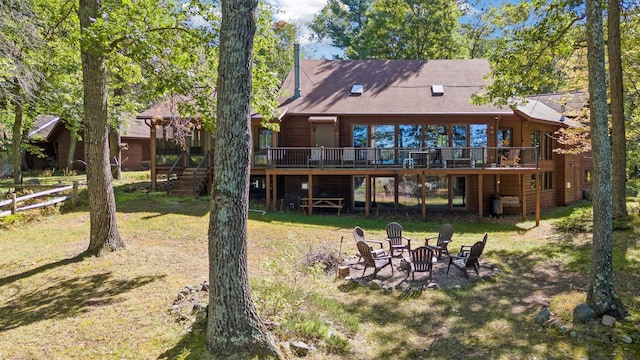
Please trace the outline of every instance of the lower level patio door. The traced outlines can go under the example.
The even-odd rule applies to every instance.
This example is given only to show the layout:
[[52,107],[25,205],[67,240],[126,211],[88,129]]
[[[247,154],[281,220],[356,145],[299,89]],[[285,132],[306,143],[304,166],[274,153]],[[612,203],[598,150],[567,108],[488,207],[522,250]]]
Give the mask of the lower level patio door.
[[[394,176],[370,176],[370,203],[372,208],[380,210],[390,209],[411,209],[420,210],[422,203],[422,185],[420,176],[416,175],[401,175]],[[443,176],[428,176],[425,180],[425,201],[427,208],[433,210],[466,209],[467,191],[467,176]],[[365,176],[353,176],[353,189],[354,209],[364,209],[366,202],[366,189]]]

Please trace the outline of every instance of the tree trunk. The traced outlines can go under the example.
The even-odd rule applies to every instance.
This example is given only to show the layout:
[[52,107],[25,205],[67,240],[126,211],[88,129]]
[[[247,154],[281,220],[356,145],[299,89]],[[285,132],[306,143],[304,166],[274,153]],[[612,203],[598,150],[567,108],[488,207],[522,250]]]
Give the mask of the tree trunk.
[[251,71],[252,44],[255,31],[255,16],[256,0],[223,0],[218,78],[217,134],[214,149],[214,173],[209,231],[209,279],[210,283],[207,331],[208,349],[215,355],[240,359],[257,358],[281,358],[276,346],[257,314],[252,298],[248,280],[247,259],[247,227],[248,217],[249,155],[251,140],[250,125]]
[[612,162],[612,215],[614,219],[624,219],[627,217],[626,202],[626,135],[625,126],[624,103],[623,75],[622,71],[620,25],[621,8],[620,1],[609,1],[608,2],[608,39],[607,43],[608,51],[609,74],[610,86],[610,105],[612,137],[612,149],[613,153]]
[[596,312],[599,316],[607,314],[620,318],[626,314],[625,306],[615,291],[612,268],[612,231],[611,192],[611,149],[609,141],[608,132],[606,81],[606,74],[604,58],[604,36],[602,24],[602,6],[600,0],[587,0],[587,30],[590,113],[591,136],[594,168],[593,185],[593,232],[592,257],[589,286],[587,290],[587,302]]
[[22,184],[23,180],[22,171],[22,146],[21,148],[22,140],[23,114],[22,95],[20,84],[17,79],[15,79],[13,85],[13,96],[14,118],[14,122],[12,130],[12,163],[14,184]]
[[66,167],[69,170],[73,170],[74,164],[74,160],[77,143],[77,137],[70,133],[70,140],[68,152],[67,154]]
[[[108,131],[105,60],[99,44],[83,39],[81,50],[83,77],[84,103],[84,138],[86,170],[90,211],[90,241],[87,253],[97,255],[124,247],[117,227],[115,199],[110,168],[108,145]],[[80,24],[82,33],[86,36],[86,29],[90,27],[94,19],[101,18],[100,0],[81,0],[79,11]]]

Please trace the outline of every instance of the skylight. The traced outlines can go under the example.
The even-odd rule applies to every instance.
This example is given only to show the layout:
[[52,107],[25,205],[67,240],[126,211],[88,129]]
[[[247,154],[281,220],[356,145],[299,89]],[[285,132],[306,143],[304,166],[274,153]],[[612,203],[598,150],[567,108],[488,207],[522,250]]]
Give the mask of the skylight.
[[444,85],[440,84],[435,84],[431,85],[431,92],[432,96],[443,96],[444,94]]
[[349,95],[352,96],[358,96],[362,95],[363,91],[363,85],[361,84],[353,84]]

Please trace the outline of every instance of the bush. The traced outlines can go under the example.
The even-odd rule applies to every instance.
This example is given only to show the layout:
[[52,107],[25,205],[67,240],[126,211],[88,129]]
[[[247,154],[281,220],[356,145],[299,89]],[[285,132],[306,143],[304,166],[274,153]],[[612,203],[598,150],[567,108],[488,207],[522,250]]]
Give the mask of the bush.
[[576,208],[573,213],[560,220],[556,222],[556,226],[560,229],[566,232],[581,233],[587,233],[592,231],[593,227],[593,212],[592,208]]

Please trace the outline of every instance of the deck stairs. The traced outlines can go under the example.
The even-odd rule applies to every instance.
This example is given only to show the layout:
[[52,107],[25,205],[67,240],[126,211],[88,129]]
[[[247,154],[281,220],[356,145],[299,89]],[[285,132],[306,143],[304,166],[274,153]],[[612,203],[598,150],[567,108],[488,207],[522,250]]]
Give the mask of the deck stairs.
[[210,176],[211,170],[203,169],[198,170],[197,178],[194,183],[194,175],[197,169],[195,168],[185,168],[179,176],[173,182],[169,192],[171,195],[182,196],[199,196],[206,186],[208,178]]

